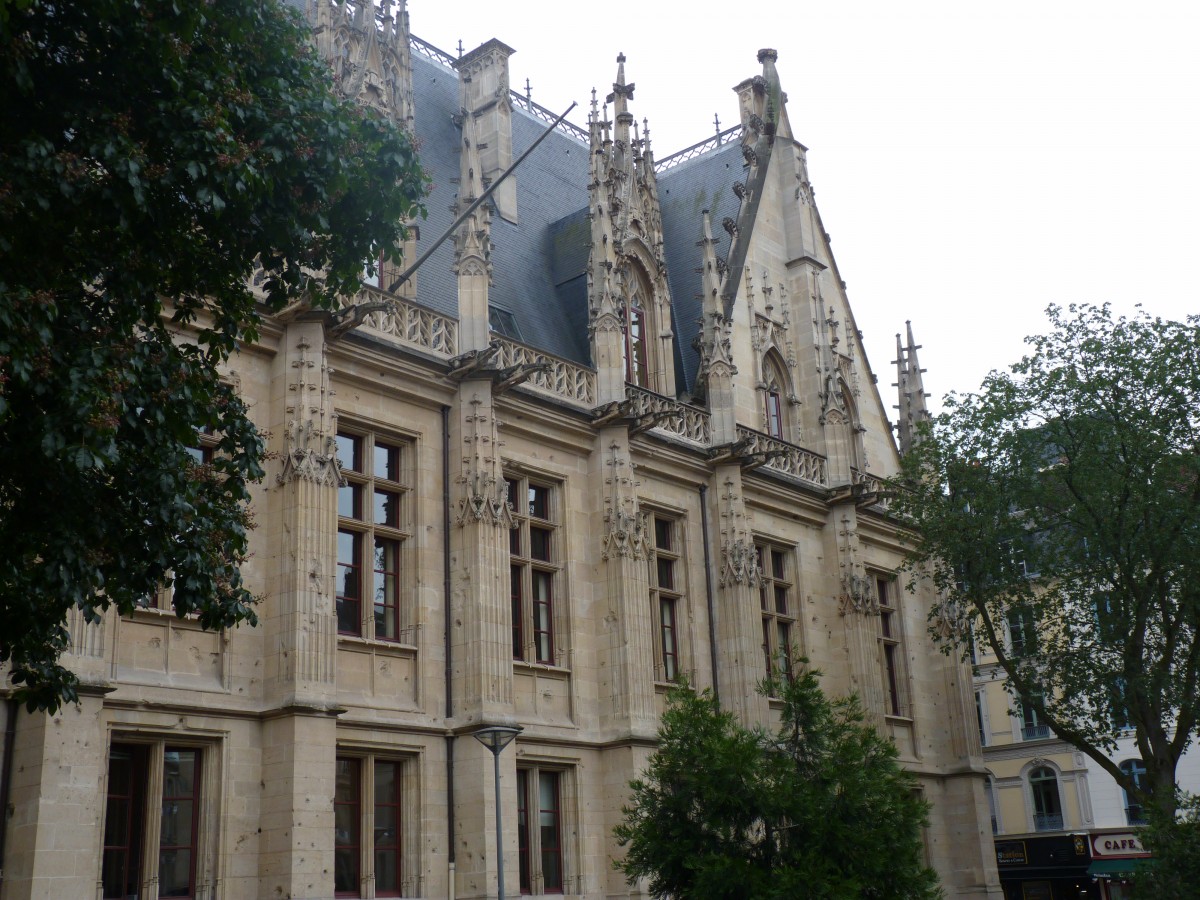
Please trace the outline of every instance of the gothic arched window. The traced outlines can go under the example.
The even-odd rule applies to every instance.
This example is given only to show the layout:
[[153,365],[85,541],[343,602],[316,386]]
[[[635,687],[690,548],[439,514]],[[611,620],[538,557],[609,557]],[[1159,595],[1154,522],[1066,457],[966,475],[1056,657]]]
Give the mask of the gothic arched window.
[[627,381],[641,387],[649,387],[649,342],[647,338],[649,323],[640,292],[635,290],[626,304],[623,351]]
[[765,430],[770,436],[780,439],[789,439],[785,404],[788,396],[786,368],[775,351],[771,351],[763,361],[765,387],[764,398]]

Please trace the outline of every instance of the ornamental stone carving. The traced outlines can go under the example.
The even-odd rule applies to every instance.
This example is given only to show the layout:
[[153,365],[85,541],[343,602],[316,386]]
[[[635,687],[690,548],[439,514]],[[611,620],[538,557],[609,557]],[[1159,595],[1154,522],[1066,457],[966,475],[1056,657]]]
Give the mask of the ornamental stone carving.
[[335,487],[343,483],[335,445],[337,415],[332,410],[333,392],[328,383],[333,370],[326,364],[323,350],[317,354],[306,337],[301,337],[296,346],[297,354],[290,364],[295,378],[288,385],[291,401],[287,408],[288,419],[284,429],[284,448],[282,454],[282,469],[275,480],[281,485],[300,480]]
[[636,495],[637,482],[633,477],[634,465],[628,457],[628,451],[615,441],[609,446],[608,473],[605,480],[607,491],[605,498],[604,531],[602,538],[602,559],[630,557],[639,560],[646,558],[648,545],[646,522]]
[[471,410],[463,418],[463,435],[464,451],[461,462],[461,472],[458,480],[463,492],[458,505],[457,525],[463,526],[473,521],[511,529],[516,526],[507,499],[505,483],[500,471],[498,429],[498,423],[489,404],[475,394],[470,401]]

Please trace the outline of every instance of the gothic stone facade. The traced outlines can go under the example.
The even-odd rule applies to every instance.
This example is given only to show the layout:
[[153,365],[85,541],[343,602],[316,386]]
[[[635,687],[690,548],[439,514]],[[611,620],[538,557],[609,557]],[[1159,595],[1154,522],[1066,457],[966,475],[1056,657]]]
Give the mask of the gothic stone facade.
[[[334,316],[293,308],[274,318],[228,367],[277,457],[254,502],[258,525],[246,576],[263,597],[258,628],[208,634],[153,602],[133,616],[75,628],[70,661],[85,682],[81,702],[54,716],[17,716],[2,897],[275,898],[495,896],[495,818],[502,820],[508,891],[593,898],[644,896],[611,868],[627,784],[649,759],[666,690],[683,674],[748,723],[769,722],[776,709],[755,690],[767,667],[806,654],[832,693],[856,692],[933,804],[925,845],[950,897],[998,897],[969,670],[933,649],[927,635],[928,588],[909,589],[895,574],[903,551],[878,483],[897,469],[899,451],[814,202],[803,147],[793,136],[773,51],[763,50],[752,76],[736,86],[740,125],[680,154],[656,162],[647,125],[635,123],[622,57],[608,98],[595,98],[586,129],[561,126],[407,282],[386,265]],[[306,13],[340,88],[415,131],[434,182],[429,219],[405,249],[411,261],[546,128],[547,112],[508,89],[508,47],[495,40],[454,59],[408,34],[408,16],[311,0]],[[898,350],[901,449],[925,406],[912,335]],[[500,809],[493,803],[492,756],[470,733],[495,723],[524,729],[500,758]]]

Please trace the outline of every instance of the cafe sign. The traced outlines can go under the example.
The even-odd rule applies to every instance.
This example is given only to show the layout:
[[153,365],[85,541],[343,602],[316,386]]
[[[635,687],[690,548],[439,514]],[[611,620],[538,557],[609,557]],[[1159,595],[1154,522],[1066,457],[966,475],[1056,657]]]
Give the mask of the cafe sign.
[[1106,858],[1120,858],[1147,857],[1151,855],[1142,845],[1137,835],[1131,831],[1106,834],[1093,834],[1091,840],[1093,858],[1101,859]]

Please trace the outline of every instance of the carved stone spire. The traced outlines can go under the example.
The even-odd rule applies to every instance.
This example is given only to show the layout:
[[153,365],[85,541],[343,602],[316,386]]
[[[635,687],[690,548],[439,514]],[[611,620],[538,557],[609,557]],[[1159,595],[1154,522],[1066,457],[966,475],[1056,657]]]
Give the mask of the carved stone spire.
[[[636,87],[625,80],[624,55],[619,55],[617,76],[602,113],[597,111],[595,98],[589,119],[591,151],[589,209],[592,226],[592,245],[589,260],[589,327],[592,340],[592,357],[598,372],[598,400],[602,404],[623,400],[627,375],[625,333],[628,323],[636,321],[640,365],[634,376],[640,385],[669,396],[674,394],[674,355],[670,295],[667,281],[661,211],[648,137],[639,137],[629,105]],[[614,104],[615,135],[607,118],[607,103]]]
[[723,223],[732,236],[729,258],[729,276],[722,288],[722,298],[726,317],[731,316],[745,265],[753,231],[758,218],[758,209],[766,183],[782,99],[779,79],[774,64],[778,54],[773,50],[761,50],[757,57],[763,65],[763,74],[744,82],[736,87],[741,102],[743,127],[742,152],[749,168],[746,180],[739,193],[741,203],[737,220]]
[[336,85],[341,94],[377,110],[399,126],[412,129],[414,113],[408,14],[405,0],[376,9],[375,0],[364,0],[353,8],[330,0],[313,0],[308,7],[307,16],[315,36],[318,53],[332,68]]
[[[460,107],[477,120],[476,126],[480,164],[478,173],[486,185],[496,178],[512,163],[512,103],[509,82],[509,57],[516,51],[497,40],[493,39],[459,58],[455,64],[460,76]],[[517,182],[515,174],[505,180],[491,196],[498,212],[504,220],[515,223],[518,219]]]
[[926,371],[920,367],[917,355],[918,346],[914,341],[911,322],[907,323],[907,346],[902,345],[900,333],[896,334],[897,352],[897,386],[899,396],[897,434],[901,454],[907,454],[918,438],[917,426],[931,418],[925,401],[929,395],[924,391],[922,374]]
[[[455,248],[454,272],[458,277],[460,342],[462,352],[478,351],[487,347],[489,338],[489,289],[492,277],[490,231],[490,207],[484,202],[459,227],[453,237]],[[463,128],[461,149],[459,194],[454,207],[456,213],[461,212],[483,193],[479,147],[475,116],[465,110],[461,115]]]

